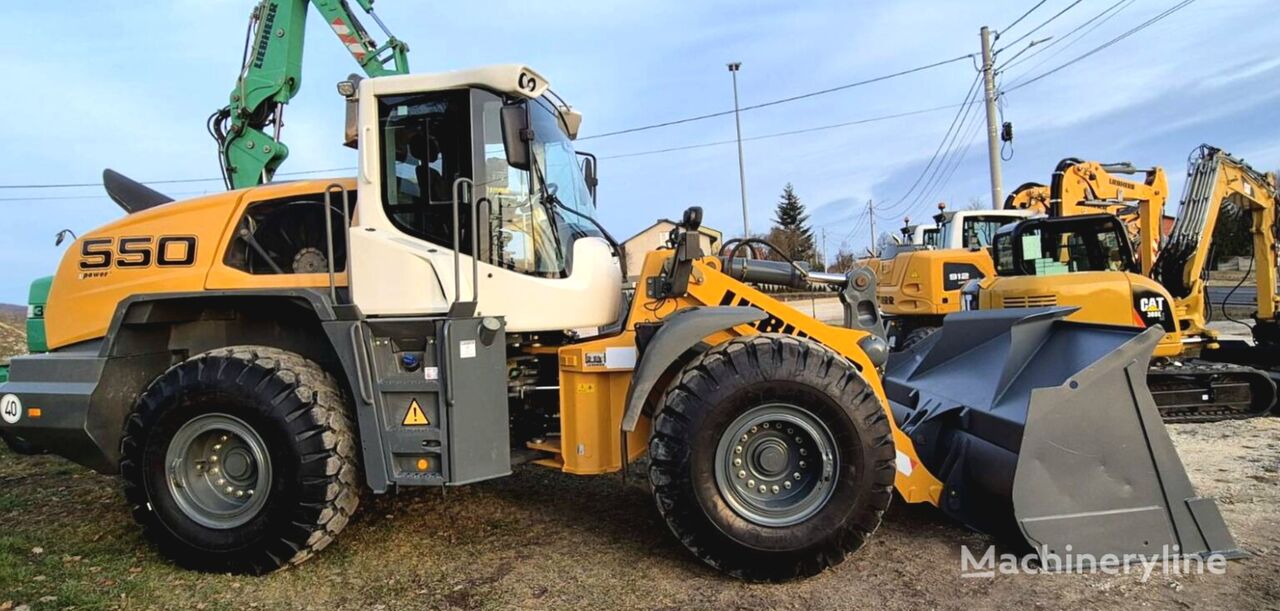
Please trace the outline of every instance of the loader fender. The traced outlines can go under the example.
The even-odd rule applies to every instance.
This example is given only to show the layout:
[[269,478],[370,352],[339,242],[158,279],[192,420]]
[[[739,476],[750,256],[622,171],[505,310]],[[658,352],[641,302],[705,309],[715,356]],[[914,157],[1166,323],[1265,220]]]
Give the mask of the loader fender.
[[644,406],[662,376],[679,357],[713,333],[744,324],[761,320],[767,316],[760,308],[745,306],[691,307],[667,316],[643,351],[635,367],[628,392],[622,424],[623,431],[634,431]]

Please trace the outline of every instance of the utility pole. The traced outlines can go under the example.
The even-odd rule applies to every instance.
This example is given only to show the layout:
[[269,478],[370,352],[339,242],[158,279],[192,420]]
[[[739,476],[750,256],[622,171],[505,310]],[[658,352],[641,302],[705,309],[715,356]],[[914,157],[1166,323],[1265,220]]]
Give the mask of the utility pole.
[[828,261],[826,243],[826,231],[825,227],[821,227],[821,244],[822,262],[822,266],[824,271],[826,270],[828,265]]
[[873,205],[873,200],[868,199],[867,207],[870,225],[871,240],[869,250],[872,256],[877,256],[875,222],[874,210]]
[[741,67],[741,62],[731,62],[726,65],[732,76],[734,100],[734,111],[737,139],[738,159],[743,222],[743,238],[750,238],[747,198],[745,187],[745,171],[740,118],[738,90],[736,76]]
[[999,147],[999,128],[997,114],[997,94],[995,86],[995,72],[993,64],[992,35],[988,27],[984,26],[980,29],[982,56],[982,76],[984,83],[984,92],[987,124],[992,205],[992,209],[1000,209],[1002,205],[1002,174]]

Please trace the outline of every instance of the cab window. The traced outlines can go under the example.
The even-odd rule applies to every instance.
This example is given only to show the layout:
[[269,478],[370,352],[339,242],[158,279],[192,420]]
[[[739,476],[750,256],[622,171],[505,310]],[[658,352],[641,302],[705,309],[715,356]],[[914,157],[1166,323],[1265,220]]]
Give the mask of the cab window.
[[[382,137],[381,161],[384,207],[392,223],[407,234],[450,248],[454,245],[452,230],[452,190],[455,179],[471,176],[469,91],[450,91],[379,97],[379,125]],[[460,208],[461,251],[470,253],[470,210],[464,206]]]

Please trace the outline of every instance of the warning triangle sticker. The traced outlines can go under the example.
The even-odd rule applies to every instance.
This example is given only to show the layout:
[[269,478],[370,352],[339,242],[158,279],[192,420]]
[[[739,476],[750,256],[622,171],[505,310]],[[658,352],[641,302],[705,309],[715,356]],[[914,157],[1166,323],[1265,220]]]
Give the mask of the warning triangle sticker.
[[402,426],[425,426],[430,424],[425,414],[416,399],[413,399],[402,421]]

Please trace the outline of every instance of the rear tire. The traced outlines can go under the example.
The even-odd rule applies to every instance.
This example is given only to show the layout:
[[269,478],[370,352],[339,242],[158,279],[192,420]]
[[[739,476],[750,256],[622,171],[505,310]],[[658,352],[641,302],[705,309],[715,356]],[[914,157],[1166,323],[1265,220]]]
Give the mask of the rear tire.
[[651,437],[649,477],[658,509],[677,538],[702,561],[735,577],[755,581],[777,581],[814,575],[839,563],[862,545],[878,526],[892,496],[895,451],[888,421],[877,397],[850,362],[818,343],[782,335],[741,337],[715,346],[686,366],[666,394]]
[[318,365],[294,353],[261,346],[237,346],[203,353],[171,368],[150,385],[127,420],[122,441],[121,473],[126,497],[135,518],[163,554],[185,568],[207,571],[260,574],[302,562],[330,543],[356,510],[360,483],[355,438],[347,404],[333,378]]
[[899,349],[903,351],[907,350],[921,342],[939,330],[940,327],[932,326],[925,326],[914,329],[907,334],[904,338]]

